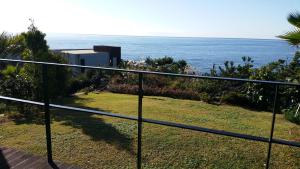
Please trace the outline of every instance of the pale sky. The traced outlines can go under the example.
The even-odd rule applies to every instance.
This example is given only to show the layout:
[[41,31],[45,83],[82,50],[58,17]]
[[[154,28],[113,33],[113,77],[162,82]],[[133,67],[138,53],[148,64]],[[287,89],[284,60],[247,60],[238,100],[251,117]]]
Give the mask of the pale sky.
[[220,37],[243,38],[273,38],[276,36],[292,29],[286,20],[288,13],[298,11],[300,12],[300,0],[0,0],[0,32],[4,31],[15,33],[21,32],[26,30],[30,23],[28,18],[33,18],[37,27],[45,33],[68,33],[114,35],[162,36],[179,36],[202,37]]

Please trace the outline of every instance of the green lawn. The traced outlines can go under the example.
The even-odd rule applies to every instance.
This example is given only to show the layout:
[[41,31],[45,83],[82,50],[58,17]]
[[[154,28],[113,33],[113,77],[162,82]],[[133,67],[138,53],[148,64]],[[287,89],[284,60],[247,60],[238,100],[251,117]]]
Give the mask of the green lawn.
[[[151,124],[143,124],[143,168],[151,169],[158,168],[184,168],[188,169],[195,168],[256,168],[264,168],[268,144],[227,137]],[[96,115],[58,110],[52,110],[53,115],[52,132],[53,149],[54,159],[78,165],[84,168],[135,168],[136,162],[137,124],[133,121]],[[196,101],[174,99],[165,97],[154,97],[150,96],[143,99],[143,116],[147,118],[169,121],[247,134],[266,137],[270,135],[271,119],[271,113],[248,110],[240,107],[225,105],[218,106]],[[44,130],[44,125],[26,121],[8,121],[0,125],[0,146],[13,147],[33,153],[42,155],[46,154]],[[137,96],[132,95],[105,93],[91,93],[87,95],[82,94],[73,98],[63,99],[65,104],[91,108],[120,114],[137,116]],[[291,168],[300,169],[300,149],[286,146],[282,146],[274,144],[272,148],[272,168],[285,169]],[[300,141],[300,126],[286,121],[282,115],[277,115],[274,137],[289,140]]]

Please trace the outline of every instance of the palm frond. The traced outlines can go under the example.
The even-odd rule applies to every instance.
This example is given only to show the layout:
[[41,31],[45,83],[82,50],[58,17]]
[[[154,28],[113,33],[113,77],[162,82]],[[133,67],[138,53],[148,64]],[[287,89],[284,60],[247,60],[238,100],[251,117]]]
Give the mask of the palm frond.
[[297,13],[293,13],[289,14],[288,18],[287,18],[289,23],[300,29],[300,13],[296,12]]
[[289,32],[286,33],[286,34],[278,36],[280,38],[285,40],[291,44],[291,45],[298,46],[299,48],[300,42],[300,29],[297,29],[297,30]]

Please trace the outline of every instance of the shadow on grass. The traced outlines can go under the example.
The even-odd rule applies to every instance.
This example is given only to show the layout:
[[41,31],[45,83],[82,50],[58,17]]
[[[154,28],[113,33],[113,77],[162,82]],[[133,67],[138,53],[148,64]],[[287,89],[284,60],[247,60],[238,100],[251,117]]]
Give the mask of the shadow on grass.
[[[115,145],[118,149],[122,149],[128,151],[133,154],[134,154],[132,143],[132,138],[126,134],[121,133],[118,129],[111,124],[107,123],[101,118],[93,115],[95,114],[74,111],[70,111],[58,109],[54,109],[56,110],[51,110],[52,114],[52,119],[59,122],[63,122],[62,125],[70,126],[74,128],[81,129],[83,133],[91,137],[95,141],[104,141],[109,144]],[[105,110],[85,107],[85,102],[90,102],[94,99],[84,99],[74,96],[75,97],[65,99],[64,101],[60,101],[59,104],[77,107],[91,109],[101,111],[109,112],[109,110]]]
[[1,148],[0,151],[0,168],[3,169],[9,169],[10,167],[8,164],[6,159],[3,154]]
[[13,120],[16,125],[27,124],[32,124],[43,125],[45,124],[44,119],[44,113],[39,113],[41,114],[38,114],[27,116],[12,117],[9,119]]
[[[30,105],[31,109],[30,107],[26,112],[22,113],[20,113],[20,111],[14,107],[16,104],[11,104],[11,107],[13,107],[6,112],[4,118],[0,119],[0,124],[5,122],[9,121],[13,121],[16,125],[29,124],[44,125],[45,120],[44,118],[43,107],[34,106]],[[22,104],[25,105],[27,104]]]
[[[121,133],[116,127],[111,124],[104,122],[104,120],[98,116],[94,116],[94,114],[74,111],[68,111],[60,109],[50,109],[52,121],[62,122],[63,125],[70,126],[74,128],[81,129],[83,134],[90,136],[94,141],[104,141],[109,144],[113,145],[119,149],[123,149],[133,154],[134,152],[132,146],[132,139],[129,135]],[[41,106],[38,112],[27,115],[16,113],[12,114],[10,118],[16,125],[26,124],[30,124],[45,125],[44,113],[42,112],[43,108]],[[86,103],[93,101],[95,99],[89,98],[84,99],[76,96],[72,96],[74,97],[69,97],[54,101],[55,104],[77,107],[96,110],[100,111],[111,112],[108,110],[97,109],[85,107]],[[0,124],[5,122],[0,119]]]

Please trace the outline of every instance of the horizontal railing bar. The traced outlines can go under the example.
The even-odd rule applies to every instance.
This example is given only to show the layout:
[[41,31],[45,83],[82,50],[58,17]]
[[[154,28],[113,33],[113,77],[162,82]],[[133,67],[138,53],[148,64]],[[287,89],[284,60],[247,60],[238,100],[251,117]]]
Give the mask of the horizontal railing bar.
[[179,128],[192,130],[197,131],[201,131],[203,132],[215,134],[227,136],[234,137],[242,138],[251,140],[264,142],[268,142],[269,139],[267,138],[255,136],[248,135],[235,133],[231,132],[224,131],[222,130],[218,130],[206,128],[195,126],[193,126],[181,124],[170,122],[156,120],[148,119],[143,119],[143,123],[144,122],[155,124],[163,125],[171,127],[175,127]]
[[[142,121],[148,123],[161,125],[166,126],[192,130],[197,131],[220,135],[244,139],[249,140],[264,142],[268,142],[269,138],[262,137],[243,134],[236,133],[220,130],[212,129],[201,127],[182,124],[157,120],[142,118]],[[127,116],[118,114],[105,112],[101,111],[82,108],[78,108],[74,107],[60,105],[54,104],[50,104],[49,106],[54,108],[58,108],[60,109],[77,111],[82,112],[90,113],[107,116],[111,117],[115,117],[125,119],[131,120],[138,121],[138,118],[136,117]],[[39,102],[13,98],[10,97],[0,96],[0,99],[25,103],[42,106],[45,104],[40,102]],[[300,143],[292,141],[288,141],[280,139],[272,139],[272,142],[278,144],[287,145],[289,146],[300,147]]]
[[19,102],[24,103],[35,105],[42,106],[46,105],[42,102],[32,101],[28,100],[20,99],[9,97],[4,96],[0,96],[0,100],[6,100]]
[[[89,109],[79,108],[67,106],[60,105],[54,104],[49,104],[50,107],[62,109],[69,110],[78,111],[82,112],[91,113],[95,114],[108,116],[112,117],[116,117],[131,120],[137,120],[137,118],[135,117],[126,116],[118,114],[103,112],[104,111],[100,111]],[[34,105],[43,106],[44,106],[44,103],[40,102],[33,101],[21,99],[14,98],[2,96],[0,96],[0,100],[6,100],[18,102],[30,104]]]
[[77,111],[82,112],[91,113],[99,115],[103,115],[107,116],[120,118],[130,120],[138,120],[137,117],[134,117],[128,116],[112,113],[105,112],[96,110],[81,108],[79,108],[67,106],[58,105],[54,104],[50,104],[50,107],[62,109],[67,110]]
[[88,66],[78,65],[66,64],[58,63],[44,62],[34,61],[22,60],[4,59],[0,59],[0,61],[13,62],[23,63],[42,64],[57,66],[62,66],[80,68],[95,69],[104,70],[117,71],[119,72],[136,73],[150,74],[159,75],[169,76],[182,77],[197,78],[201,79],[220,80],[233,81],[242,82],[257,83],[279,85],[299,86],[300,86],[300,84],[287,82],[274,81],[258,80],[245,79],[237,78],[220,77],[204,76],[198,75],[178,74],[173,73],[157,72],[152,71],[134,70],[122,69],[116,68],[104,67]]
[[[256,141],[265,142],[267,143],[269,140],[269,138],[262,137],[236,133],[220,130],[212,129],[201,127],[188,125],[175,123],[171,122],[161,121],[157,120],[147,119],[143,118],[143,122],[144,122],[161,125],[166,126],[179,128],[197,131],[209,133],[213,134],[226,136],[238,138],[242,138],[243,139]],[[300,143],[292,141],[288,141],[279,139],[273,139],[273,142],[278,144],[282,144],[291,146],[300,147]]]
[[280,139],[272,139],[272,142],[278,144],[285,145],[289,146],[300,147],[300,143],[299,142],[291,141],[284,140]]

